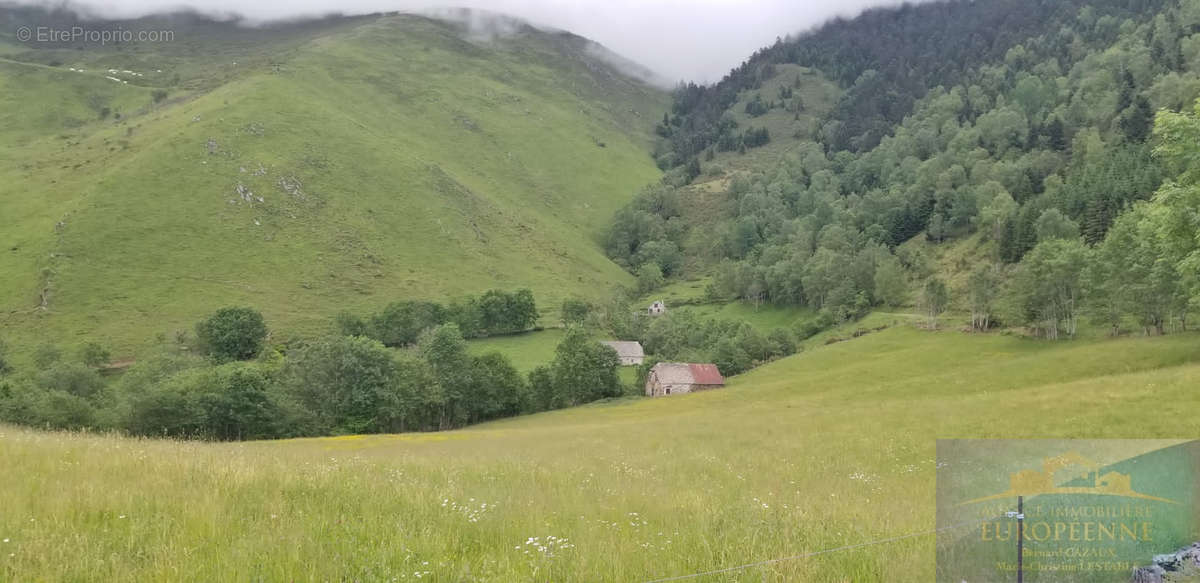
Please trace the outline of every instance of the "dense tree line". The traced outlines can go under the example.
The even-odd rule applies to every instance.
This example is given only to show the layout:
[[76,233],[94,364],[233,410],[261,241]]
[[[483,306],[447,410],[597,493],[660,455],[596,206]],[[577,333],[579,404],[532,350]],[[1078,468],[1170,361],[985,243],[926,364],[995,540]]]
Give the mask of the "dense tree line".
[[[1200,101],[1196,112],[1183,114],[1166,111],[1159,114],[1155,127],[1155,154],[1171,177],[1149,200],[1136,202],[1116,218],[1101,240],[1089,246],[1089,237],[1056,210],[1046,211],[1037,225],[1038,241],[1017,264],[980,264],[970,275],[962,299],[971,313],[971,328],[983,331],[995,325],[1025,326],[1040,336],[1051,339],[1073,336],[1081,319],[1088,318],[1116,335],[1133,330],[1149,335],[1187,329],[1189,314],[1200,299],[1200,238],[1200,174],[1195,170],[1200,154]],[[932,277],[927,285],[937,285]]]
[[655,364],[662,361],[715,363],[724,375],[736,375],[773,360],[794,354],[798,349],[797,340],[807,338],[830,326],[834,321],[819,318],[805,322],[797,329],[777,328],[765,334],[745,322],[700,316],[694,311],[683,308],[652,317],[630,303],[629,299],[618,292],[605,304],[596,305],[572,299],[563,302],[563,321],[606,337],[640,341],[647,356],[638,387],[643,384],[646,371]]
[[335,320],[338,330],[344,335],[370,337],[389,347],[402,347],[416,343],[421,333],[429,328],[453,322],[466,338],[478,338],[526,331],[536,324],[539,314],[533,294],[529,289],[521,289],[511,293],[500,290],[490,290],[479,297],[468,296],[445,305],[429,301],[407,300],[390,303],[377,313],[365,318],[348,312],[340,313]]
[[640,338],[649,360],[643,367],[643,374],[658,361],[707,362],[715,363],[722,374],[728,376],[740,374],[759,364],[794,354],[797,350],[796,334],[780,327],[765,335],[747,323],[700,317],[689,311],[676,311],[651,319]]
[[[36,351],[32,370],[14,370],[6,358],[7,346],[0,346],[0,421],[64,429],[115,429],[137,435],[234,440],[334,434],[445,430],[498,418],[585,403],[625,393],[617,375],[618,355],[579,326],[570,327],[552,362],[525,377],[500,353],[472,355],[456,322],[434,323],[418,332],[415,341],[399,351],[365,335],[336,335],[272,346],[261,314],[249,308],[226,308],[197,324],[198,351],[185,346],[187,337],[142,360],[114,379],[105,379],[106,352],[96,344],[85,345],[78,355],[68,356],[49,344]],[[413,309],[416,314],[428,306],[422,304]]]

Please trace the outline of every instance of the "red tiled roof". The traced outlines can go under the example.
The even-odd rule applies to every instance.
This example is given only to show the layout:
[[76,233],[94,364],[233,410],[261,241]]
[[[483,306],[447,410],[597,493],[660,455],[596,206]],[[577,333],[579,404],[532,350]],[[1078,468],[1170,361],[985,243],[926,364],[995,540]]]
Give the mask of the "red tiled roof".
[[688,366],[691,372],[695,384],[704,385],[724,385],[724,380],[715,364],[689,364]]

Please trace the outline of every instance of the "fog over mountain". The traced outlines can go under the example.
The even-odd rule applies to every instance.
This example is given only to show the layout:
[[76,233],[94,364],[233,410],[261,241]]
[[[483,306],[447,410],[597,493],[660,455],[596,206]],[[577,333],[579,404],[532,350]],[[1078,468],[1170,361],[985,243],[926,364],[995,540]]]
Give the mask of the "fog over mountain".
[[[755,50],[782,36],[808,29],[836,16],[850,16],[868,7],[898,4],[896,0],[575,0],[262,0],[254,3],[237,0],[82,0],[69,3],[95,16],[106,18],[128,18],[184,9],[220,16],[238,14],[254,22],[322,15],[332,13],[357,14],[381,11],[423,11],[459,7],[475,8],[514,15],[537,24],[564,29],[591,38],[618,53],[636,61],[673,80],[715,81]],[[19,0],[26,4],[64,4],[37,0]]]

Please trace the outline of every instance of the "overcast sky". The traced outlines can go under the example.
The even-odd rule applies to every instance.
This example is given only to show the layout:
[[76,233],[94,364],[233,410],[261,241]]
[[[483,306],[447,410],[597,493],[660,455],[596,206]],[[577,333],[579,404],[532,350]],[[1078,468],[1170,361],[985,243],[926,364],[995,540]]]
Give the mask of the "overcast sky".
[[[252,19],[266,20],[338,12],[350,14],[384,11],[413,11],[441,7],[475,7],[515,15],[535,23],[563,29],[585,36],[674,80],[715,81],[757,49],[774,41],[776,37],[806,30],[836,15],[852,15],[866,7],[899,3],[892,0],[228,0],[81,0],[73,1],[108,17],[134,17],[186,7],[209,13],[238,13]],[[38,3],[46,0],[24,0],[28,3]]]

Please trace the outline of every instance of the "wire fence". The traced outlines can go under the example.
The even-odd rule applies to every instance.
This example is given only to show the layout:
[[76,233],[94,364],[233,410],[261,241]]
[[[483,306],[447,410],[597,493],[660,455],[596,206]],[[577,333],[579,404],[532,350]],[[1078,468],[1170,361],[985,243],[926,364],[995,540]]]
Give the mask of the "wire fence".
[[950,525],[926,531],[914,533],[838,547],[808,552],[791,556],[738,565],[714,570],[668,577],[646,581],[645,583],[664,583],[674,581],[680,581],[727,573],[822,555],[900,541],[939,533],[944,531],[979,525],[997,518],[986,518],[978,520]]

